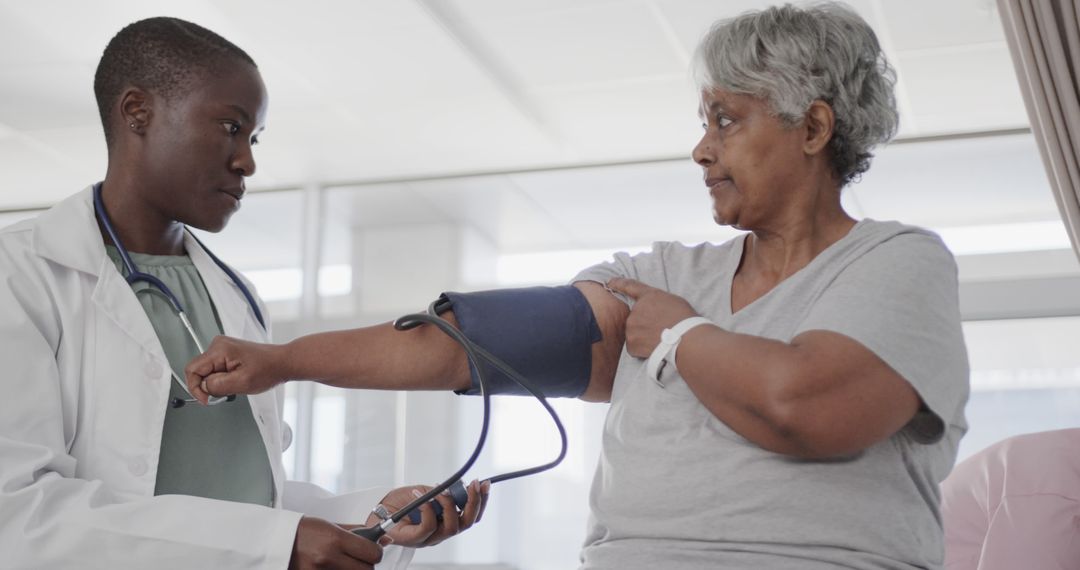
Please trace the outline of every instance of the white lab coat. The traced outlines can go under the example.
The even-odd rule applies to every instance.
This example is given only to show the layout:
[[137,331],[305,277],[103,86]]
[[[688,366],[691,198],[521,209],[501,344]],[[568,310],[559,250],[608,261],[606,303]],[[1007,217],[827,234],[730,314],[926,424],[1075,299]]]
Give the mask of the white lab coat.
[[[0,568],[152,568],[156,570],[203,568],[287,568],[300,511],[344,523],[363,523],[386,489],[334,497],[310,484],[285,482],[282,459],[283,439],[291,436],[282,418],[283,392],[280,388],[248,398],[273,468],[276,508],[183,496],[153,496],[170,382],[169,364],[145,312],[106,253],[93,211],[91,187],[33,219],[0,231]],[[268,339],[238,288],[188,235],[185,245],[218,311],[225,335],[261,341]],[[411,557],[411,550],[388,546],[380,568],[403,568]]]

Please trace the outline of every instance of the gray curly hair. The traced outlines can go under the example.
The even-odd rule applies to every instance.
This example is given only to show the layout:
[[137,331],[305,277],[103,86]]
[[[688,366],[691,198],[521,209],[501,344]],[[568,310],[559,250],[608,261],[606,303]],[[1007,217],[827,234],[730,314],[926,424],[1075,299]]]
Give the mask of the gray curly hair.
[[749,12],[715,23],[695,50],[693,70],[695,81],[700,89],[717,89],[758,97],[767,102],[775,116],[792,127],[802,120],[813,101],[822,100],[832,107],[835,117],[834,133],[829,145],[832,167],[842,187],[854,181],[869,168],[872,148],[891,139],[896,132],[899,120],[894,96],[895,72],[886,60],[874,32],[866,22],[848,6],[833,2],[822,2],[800,8],[790,5]]

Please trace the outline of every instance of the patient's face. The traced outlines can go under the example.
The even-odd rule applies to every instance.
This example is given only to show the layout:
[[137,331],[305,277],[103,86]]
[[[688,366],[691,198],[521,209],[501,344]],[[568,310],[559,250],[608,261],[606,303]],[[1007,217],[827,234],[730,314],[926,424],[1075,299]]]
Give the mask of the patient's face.
[[766,101],[753,96],[731,93],[720,88],[702,91],[700,112],[705,132],[692,153],[695,162],[702,166],[706,186],[713,201],[713,217],[717,223],[752,230],[766,229],[784,225],[791,214],[786,210],[792,206],[791,192],[806,180],[807,157],[803,151],[805,129],[787,125],[774,115]]

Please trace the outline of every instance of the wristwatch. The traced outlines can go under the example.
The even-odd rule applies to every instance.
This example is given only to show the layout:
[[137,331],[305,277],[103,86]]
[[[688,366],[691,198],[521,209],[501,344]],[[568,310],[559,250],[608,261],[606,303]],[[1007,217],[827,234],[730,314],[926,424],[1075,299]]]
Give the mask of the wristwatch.
[[663,329],[661,333],[661,339],[647,360],[646,365],[646,374],[661,387],[666,387],[661,379],[661,375],[664,369],[669,363],[674,366],[674,356],[683,335],[691,329],[700,325],[714,324],[703,316],[693,316],[683,320],[669,328]]

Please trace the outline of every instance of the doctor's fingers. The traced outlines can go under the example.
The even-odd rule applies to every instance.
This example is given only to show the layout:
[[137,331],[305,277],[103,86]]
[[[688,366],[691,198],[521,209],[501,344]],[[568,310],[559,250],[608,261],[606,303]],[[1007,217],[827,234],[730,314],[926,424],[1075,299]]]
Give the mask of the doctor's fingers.
[[486,503],[488,493],[484,490],[483,485],[490,489],[490,483],[486,481],[482,484],[475,480],[467,486],[466,490],[468,497],[467,502],[461,512],[459,522],[459,532],[469,529],[474,524],[479,521]]
[[442,518],[434,532],[424,541],[424,546],[434,546],[451,537],[457,534],[461,531],[461,524],[460,515],[454,502],[451,496],[447,494],[438,494],[435,499],[441,504],[443,511]]
[[419,523],[413,524],[408,517],[403,518],[400,523],[388,532],[394,543],[402,546],[411,547],[430,546],[429,539],[438,528],[437,517],[433,508],[428,502],[418,507],[421,518]]
[[380,546],[366,539],[356,535],[326,520],[304,516],[298,525],[289,570],[332,569],[338,570],[370,569],[381,560],[383,554]]
[[[474,522],[475,523],[481,522],[489,498],[491,483],[488,479],[481,482],[476,482],[478,498],[479,498],[478,504],[475,504],[477,510]],[[467,511],[469,505],[473,505],[474,503],[470,497],[470,501],[466,508]]]
[[[452,497],[448,493],[440,494],[436,498],[443,508],[442,520],[432,534],[423,542],[423,546],[433,546],[470,528],[478,519],[487,495],[487,491],[478,481],[474,481],[466,487],[468,498],[465,506],[459,513]],[[487,489],[490,489],[490,483],[485,482]]]
[[343,558],[340,562],[342,569],[374,569],[374,565],[381,561],[383,554],[382,547],[377,544],[346,531],[348,540],[342,541],[342,548],[347,558]]

